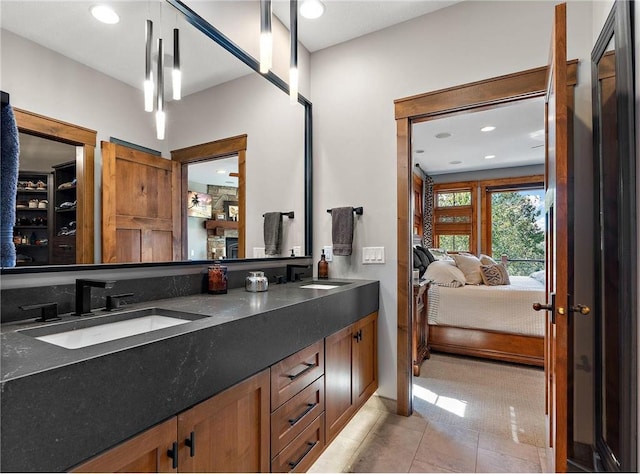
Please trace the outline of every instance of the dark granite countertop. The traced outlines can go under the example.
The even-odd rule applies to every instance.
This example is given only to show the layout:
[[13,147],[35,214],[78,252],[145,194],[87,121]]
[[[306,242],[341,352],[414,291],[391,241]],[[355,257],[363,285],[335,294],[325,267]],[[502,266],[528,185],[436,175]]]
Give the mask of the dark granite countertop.
[[[0,390],[2,397],[1,470],[5,472],[62,471],[204,400],[378,309],[379,282],[364,280],[335,280],[350,283],[330,290],[300,288],[303,283],[271,285],[265,293],[251,293],[241,289],[230,290],[226,295],[201,294],[125,306],[120,312],[151,307],[197,314],[205,317],[185,324],[78,349],[67,349],[38,340],[20,331],[44,325],[40,323],[14,323],[3,325],[0,337],[2,348]],[[88,318],[65,315],[61,323]],[[95,310],[96,318],[113,314]]]

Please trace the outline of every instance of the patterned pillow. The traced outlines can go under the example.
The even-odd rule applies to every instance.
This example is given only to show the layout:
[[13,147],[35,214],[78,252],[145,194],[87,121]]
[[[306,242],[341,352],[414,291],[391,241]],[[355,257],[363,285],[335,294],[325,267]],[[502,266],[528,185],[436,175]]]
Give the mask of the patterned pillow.
[[508,273],[506,267],[501,263],[493,265],[481,265],[480,270],[484,284],[488,286],[509,285],[510,281]]

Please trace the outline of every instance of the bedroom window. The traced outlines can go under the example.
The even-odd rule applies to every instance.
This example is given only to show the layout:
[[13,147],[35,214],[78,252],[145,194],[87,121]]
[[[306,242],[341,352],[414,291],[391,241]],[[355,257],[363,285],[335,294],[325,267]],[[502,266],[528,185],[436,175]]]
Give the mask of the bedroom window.
[[444,249],[450,252],[468,252],[475,248],[474,200],[473,183],[466,182],[462,183],[450,183],[434,185],[434,211],[433,234],[435,247]]
[[544,269],[545,243],[544,244],[545,224],[543,179],[540,175],[522,178],[511,178],[507,180],[481,182],[482,198],[486,210],[483,214],[483,230],[484,236],[482,248],[484,252],[499,260],[502,255],[508,255],[508,272],[513,275],[526,275]]

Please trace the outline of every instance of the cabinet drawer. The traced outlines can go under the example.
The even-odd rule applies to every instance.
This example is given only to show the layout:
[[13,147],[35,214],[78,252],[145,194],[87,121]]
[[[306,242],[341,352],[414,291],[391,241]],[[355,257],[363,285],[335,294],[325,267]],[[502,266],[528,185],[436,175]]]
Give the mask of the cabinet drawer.
[[75,236],[57,236],[52,239],[51,245],[52,247],[52,251],[51,264],[72,264],[76,263],[76,241]]
[[318,417],[297,437],[275,457],[273,459],[271,465],[271,472],[306,472],[315,461],[324,449],[325,440],[324,435],[324,413]]
[[314,382],[302,391],[285,403],[271,415],[271,451],[272,457],[278,453],[307,427],[311,421],[318,417],[324,410],[324,377],[321,377]]
[[324,349],[323,340],[318,342],[299,351],[271,367],[271,410],[273,411],[319,377],[324,374]]

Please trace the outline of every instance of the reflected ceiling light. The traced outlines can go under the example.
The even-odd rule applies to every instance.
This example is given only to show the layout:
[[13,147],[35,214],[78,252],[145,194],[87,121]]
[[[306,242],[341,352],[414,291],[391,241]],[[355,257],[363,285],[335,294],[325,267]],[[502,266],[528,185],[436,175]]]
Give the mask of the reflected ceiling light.
[[495,155],[488,155],[484,156],[484,159],[493,159],[497,156]]
[[300,7],[300,13],[304,18],[309,19],[316,19],[323,15],[325,8],[324,4],[318,0],[304,0]]
[[494,126],[486,126],[480,129],[482,130],[480,131],[485,132],[489,132],[494,130],[497,128]]
[[164,55],[163,42],[162,38],[158,38],[157,81],[157,92],[156,96],[157,100],[156,107],[156,121],[157,139],[162,141],[165,137],[165,126],[166,118],[164,110],[164,76],[163,72],[164,62]]
[[450,161],[449,164],[456,165],[460,164],[463,162],[459,160],[452,160],[454,161]]
[[180,59],[179,36],[179,29],[174,27],[173,34],[173,59],[172,82],[173,100],[181,100],[181,78]]
[[153,110],[153,101],[154,89],[152,69],[152,48],[153,22],[150,20],[146,20],[145,33],[145,66],[144,89],[144,110],[151,113]]
[[216,173],[221,174],[226,174],[226,171],[223,169],[218,169],[216,172]]
[[452,136],[452,133],[448,132],[442,132],[435,135],[435,137],[439,139],[443,139],[448,138]]
[[104,5],[95,5],[90,10],[93,16],[98,20],[103,23],[108,24],[117,24],[120,20],[118,15],[111,7]]
[[268,73],[272,66],[273,45],[271,21],[272,19],[272,13],[271,0],[260,0],[261,27],[260,42],[260,72],[264,74]]
[[299,79],[298,64],[298,17],[297,0],[290,0],[290,67],[289,86],[290,100],[292,104],[296,104],[298,100]]

